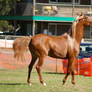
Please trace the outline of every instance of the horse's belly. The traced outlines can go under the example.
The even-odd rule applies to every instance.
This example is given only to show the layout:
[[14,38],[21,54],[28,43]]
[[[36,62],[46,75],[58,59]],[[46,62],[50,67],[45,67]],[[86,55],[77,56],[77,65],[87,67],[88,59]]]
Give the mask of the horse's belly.
[[67,57],[67,56],[66,52],[60,52],[50,51],[49,54],[50,57],[63,59]]

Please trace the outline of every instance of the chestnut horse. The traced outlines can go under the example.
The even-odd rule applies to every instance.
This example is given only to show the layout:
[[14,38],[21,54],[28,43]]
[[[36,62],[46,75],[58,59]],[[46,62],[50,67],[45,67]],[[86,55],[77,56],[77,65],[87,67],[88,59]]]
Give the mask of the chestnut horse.
[[35,63],[37,59],[38,58],[39,58],[38,62],[36,66],[36,69],[39,76],[40,82],[45,86],[46,84],[43,79],[41,73],[41,69],[44,62],[44,58],[47,56],[54,57],[52,58],[68,59],[67,73],[64,78],[63,80],[63,84],[65,84],[66,81],[69,74],[73,75],[72,76],[72,84],[75,84],[74,75],[74,69],[76,57],[78,56],[80,49],[79,50],[80,46],[81,40],[83,36],[84,26],[86,26],[90,25],[91,22],[89,17],[85,16],[82,14],[78,16],[77,17],[72,26],[72,30],[70,35],[66,33],[60,36],[50,36],[43,34],[38,34],[32,37],[32,39],[30,41],[29,45],[29,49],[31,53],[32,57],[32,59],[29,65],[28,72],[28,77],[27,81],[29,85],[31,84],[30,81],[30,74],[32,70],[33,66]]

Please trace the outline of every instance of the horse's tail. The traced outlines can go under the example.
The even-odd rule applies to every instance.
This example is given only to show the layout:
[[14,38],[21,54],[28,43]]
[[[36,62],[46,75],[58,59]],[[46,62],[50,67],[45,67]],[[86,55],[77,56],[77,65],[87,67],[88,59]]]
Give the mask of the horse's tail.
[[29,46],[28,48],[29,44],[29,43],[32,37],[30,37],[26,36],[28,37],[23,37],[17,38],[15,39],[13,44],[14,58],[17,58],[15,59],[20,60],[25,61],[26,59],[25,55],[27,52],[28,50],[29,52]]

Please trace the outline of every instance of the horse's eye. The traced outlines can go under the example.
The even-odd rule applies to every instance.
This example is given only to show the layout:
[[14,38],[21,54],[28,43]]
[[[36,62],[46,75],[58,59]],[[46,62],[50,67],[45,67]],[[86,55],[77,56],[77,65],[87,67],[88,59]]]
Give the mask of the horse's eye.
[[88,17],[86,17],[86,20],[88,20]]

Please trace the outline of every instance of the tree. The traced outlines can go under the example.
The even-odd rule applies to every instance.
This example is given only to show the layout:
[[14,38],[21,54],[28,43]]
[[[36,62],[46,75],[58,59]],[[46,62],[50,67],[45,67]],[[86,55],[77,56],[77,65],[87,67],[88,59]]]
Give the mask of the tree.
[[[17,2],[21,0],[0,0],[0,16],[4,16],[9,15],[10,11],[15,8],[16,1]],[[0,31],[6,31],[7,30],[9,26],[9,22],[7,21],[0,20]]]
[[19,0],[0,0],[0,15],[8,15],[11,10],[11,9],[15,8],[14,5],[15,7],[15,2],[21,1]]
[[1,20],[0,23],[0,31],[4,31],[7,30],[9,23],[8,25],[8,21],[5,21]]

